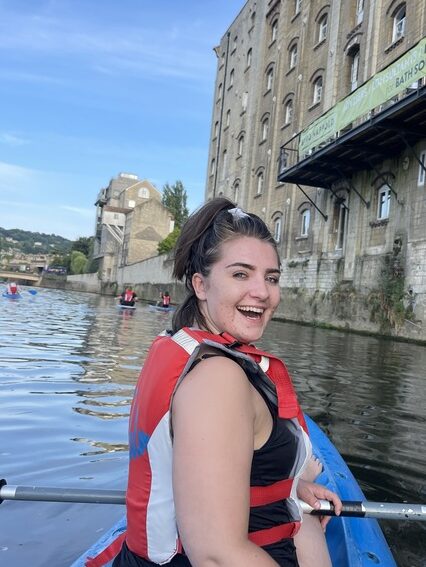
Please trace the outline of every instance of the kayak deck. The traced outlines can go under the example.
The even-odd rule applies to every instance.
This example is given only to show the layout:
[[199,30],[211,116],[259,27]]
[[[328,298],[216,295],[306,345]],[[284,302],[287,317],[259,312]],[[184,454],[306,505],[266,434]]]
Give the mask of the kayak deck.
[[[331,519],[327,527],[326,536],[333,567],[372,567],[376,565],[383,567],[397,567],[387,543],[377,521],[372,518],[336,517]],[[306,418],[314,453],[322,462],[324,469],[317,479],[318,483],[326,485],[330,489],[338,493],[342,500],[350,500],[354,501],[365,500],[365,496],[340,454],[322,430],[306,415]],[[84,567],[87,558],[95,556],[126,529],[126,519],[124,516],[88,550],[73,563],[71,567]]]

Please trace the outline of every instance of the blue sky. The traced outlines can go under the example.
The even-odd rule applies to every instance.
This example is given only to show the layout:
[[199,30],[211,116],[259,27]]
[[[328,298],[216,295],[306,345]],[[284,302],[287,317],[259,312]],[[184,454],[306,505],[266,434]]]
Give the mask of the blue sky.
[[93,234],[95,211],[94,205],[98,191],[120,172],[131,172],[148,179],[161,190],[166,182],[182,181],[188,193],[188,206],[192,210],[203,202],[214,85],[217,61],[213,50],[244,4],[242,0],[0,0],[0,226],[58,234],[72,239]]

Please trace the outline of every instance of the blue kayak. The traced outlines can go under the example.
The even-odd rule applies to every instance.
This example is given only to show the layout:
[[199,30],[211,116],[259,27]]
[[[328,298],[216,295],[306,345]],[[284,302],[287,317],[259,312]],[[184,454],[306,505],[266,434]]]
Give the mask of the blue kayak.
[[175,307],[172,306],[166,307],[154,305],[149,305],[149,309],[154,311],[165,312],[170,312],[175,310]]
[[[384,567],[397,567],[387,543],[377,521],[372,518],[334,517],[327,526],[326,536],[333,567],[373,567],[377,565]],[[314,453],[322,462],[324,469],[317,481],[337,493],[342,500],[361,501],[367,500],[340,454],[325,434],[310,418],[306,417]],[[84,567],[87,558],[96,556],[113,540],[126,529],[126,520],[124,516],[111,528],[90,548],[73,563],[71,567]],[[112,562],[107,563],[109,567]]]
[[5,292],[1,294],[3,295],[2,296],[9,299],[19,299],[21,298],[21,294],[19,293],[11,293]]

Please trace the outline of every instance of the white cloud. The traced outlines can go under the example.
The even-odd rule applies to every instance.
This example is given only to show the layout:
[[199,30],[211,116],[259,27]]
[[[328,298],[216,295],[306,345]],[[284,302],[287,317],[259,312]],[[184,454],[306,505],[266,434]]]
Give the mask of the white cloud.
[[2,132],[4,133],[0,133],[0,143],[6,144],[6,145],[14,147],[25,145],[29,143],[29,140],[23,138],[19,136],[12,133],[6,132]]
[[94,218],[94,214],[95,210],[94,207],[90,208],[77,207],[73,206],[63,205],[59,207],[62,210],[77,214],[77,215],[88,218]]

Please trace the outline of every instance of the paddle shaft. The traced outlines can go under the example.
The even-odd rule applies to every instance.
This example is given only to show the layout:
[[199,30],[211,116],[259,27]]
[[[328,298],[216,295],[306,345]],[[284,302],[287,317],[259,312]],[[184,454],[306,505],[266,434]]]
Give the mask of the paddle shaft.
[[[4,500],[60,502],[110,504],[125,504],[125,491],[121,490],[84,489],[7,485],[4,481],[0,481],[0,503]],[[383,519],[412,520],[426,521],[426,505],[418,504],[394,503],[359,501],[343,501],[343,508],[341,516],[357,517],[361,518],[368,517]],[[321,500],[321,509],[313,510],[308,504],[301,502],[303,512],[315,515],[324,515],[335,516],[334,507],[329,501]]]

